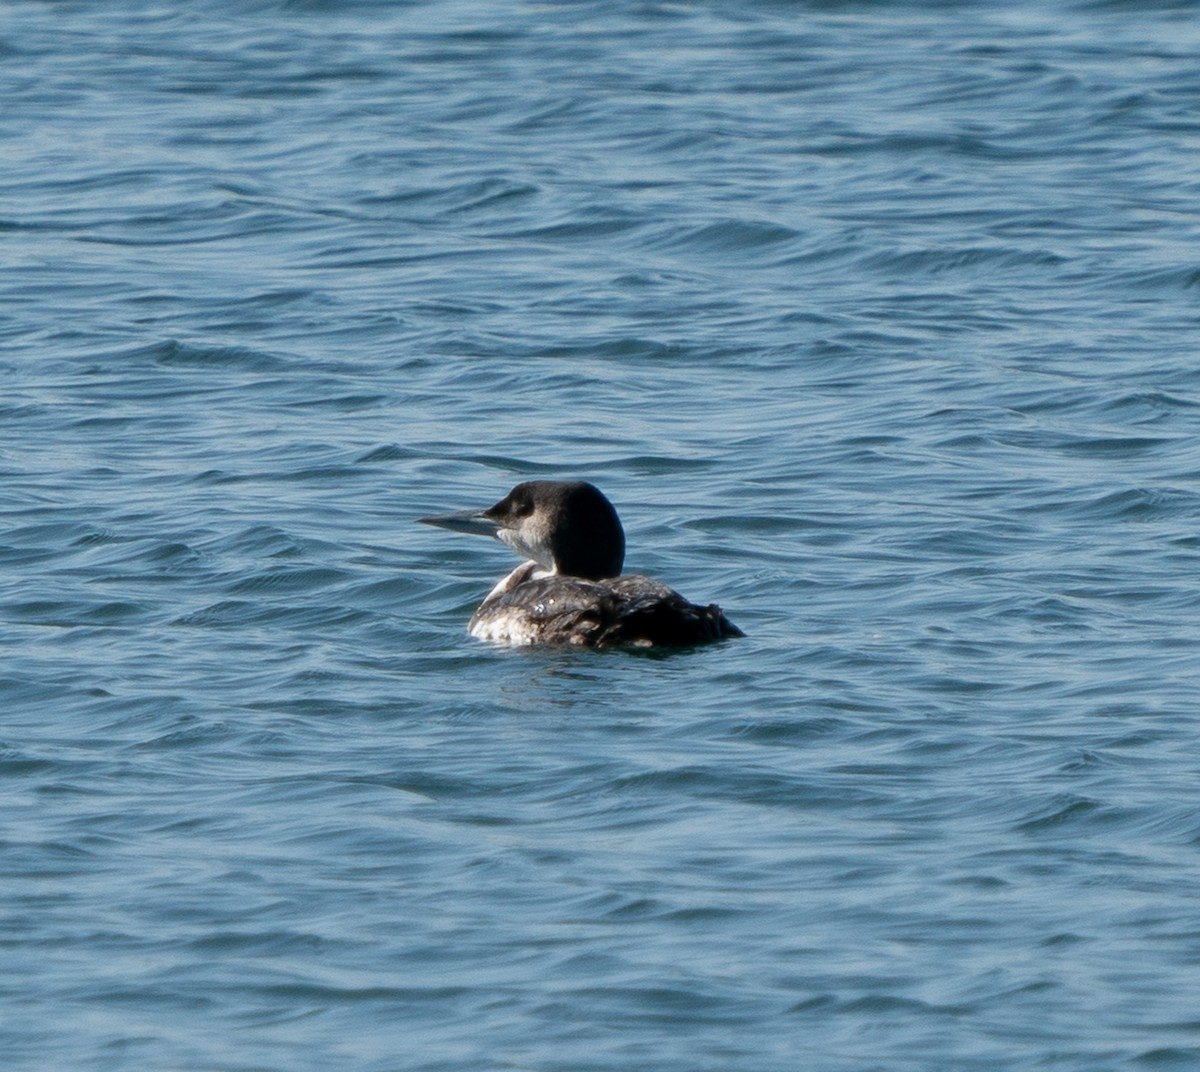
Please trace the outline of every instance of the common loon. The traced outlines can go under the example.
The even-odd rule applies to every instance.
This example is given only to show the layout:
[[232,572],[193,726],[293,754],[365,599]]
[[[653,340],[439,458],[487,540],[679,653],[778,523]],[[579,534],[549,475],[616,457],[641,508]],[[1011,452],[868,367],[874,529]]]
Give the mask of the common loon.
[[491,590],[469,622],[468,632],[477,638],[516,645],[565,644],[597,648],[624,646],[688,646],[744,635],[715,604],[696,606],[665,585],[639,574],[621,575],[626,539],[612,503],[592,483],[539,480],[519,484],[492,507],[420,518],[420,522],[461,532],[494,536],[526,559]]

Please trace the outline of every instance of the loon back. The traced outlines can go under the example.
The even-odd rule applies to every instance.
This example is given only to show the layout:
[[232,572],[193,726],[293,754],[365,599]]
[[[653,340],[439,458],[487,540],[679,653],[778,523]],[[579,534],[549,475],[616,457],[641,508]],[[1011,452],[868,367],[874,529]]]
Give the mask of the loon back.
[[596,648],[692,646],[745,635],[726,617],[718,605],[696,606],[664,584],[635,573],[597,582],[541,572],[534,561],[519,566],[492,591],[471,618],[468,628],[471,635],[481,639],[519,645],[562,644]]

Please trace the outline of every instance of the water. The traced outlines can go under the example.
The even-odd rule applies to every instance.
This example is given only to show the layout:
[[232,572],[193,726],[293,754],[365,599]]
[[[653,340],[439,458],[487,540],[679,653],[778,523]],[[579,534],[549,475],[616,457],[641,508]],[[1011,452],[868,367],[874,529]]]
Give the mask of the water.
[[[0,156],[0,461],[5,491],[0,546],[0,987],[5,1068],[298,1072],[311,1069],[752,1072],[1194,1069],[1200,1062],[1200,820],[1196,751],[1200,626],[1200,260],[1200,28],[1191,4],[559,3],[13,3],[2,5]],[[529,475],[594,479],[622,510],[633,567],[726,608],[747,639],[671,657],[497,650],[464,636],[471,609],[511,561],[502,547],[413,524],[419,515],[491,503]]]

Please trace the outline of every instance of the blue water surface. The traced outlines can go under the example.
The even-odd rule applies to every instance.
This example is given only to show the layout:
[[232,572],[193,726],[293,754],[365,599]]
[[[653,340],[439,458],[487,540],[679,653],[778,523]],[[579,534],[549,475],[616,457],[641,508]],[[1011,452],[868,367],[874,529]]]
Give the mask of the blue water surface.
[[[0,6],[0,816],[0,1049],[5,1069],[419,1072],[1095,1072],[1200,1068],[1200,90],[1200,17],[1189,3],[653,2],[8,2]],[[631,567],[726,608],[747,639],[673,655],[501,649],[465,636],[471,609],[514,560],[502,546],[413,524],[429,512],[488,505],[526,477],[592,479],[622,511]]]

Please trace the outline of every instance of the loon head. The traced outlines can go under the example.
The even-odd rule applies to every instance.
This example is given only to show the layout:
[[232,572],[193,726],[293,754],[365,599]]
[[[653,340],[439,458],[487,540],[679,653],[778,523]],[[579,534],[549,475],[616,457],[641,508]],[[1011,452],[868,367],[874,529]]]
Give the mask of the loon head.
[[421,522],[457,531],[494,536],[522,555],[554,573],[596,581],[620,575],[624,558],[624,533],[615,509],[605,496],[589,482],[541,481],[521,482],[496,504],[482,511],[465,511],[422,518]]

